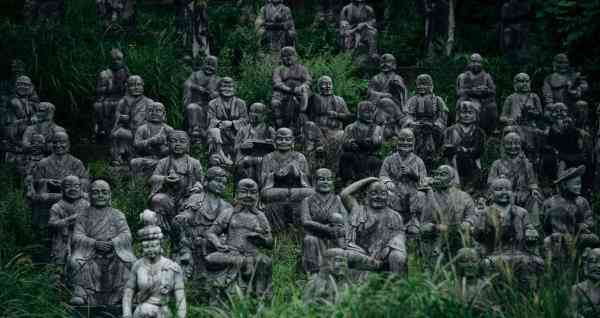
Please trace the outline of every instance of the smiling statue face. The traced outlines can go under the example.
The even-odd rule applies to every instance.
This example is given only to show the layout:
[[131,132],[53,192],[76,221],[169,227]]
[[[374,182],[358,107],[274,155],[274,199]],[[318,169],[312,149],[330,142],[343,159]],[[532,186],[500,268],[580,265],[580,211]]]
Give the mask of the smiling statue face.
[[127,82],[127,87],[129,95],[134,96],[139,96],[143,95],[144,91],[144,83],[141,77],[137,76],[133,75],[135,76],[130,76]]
[[188,152],[189,144],[189,139],[186,133],[182,131],[178,131],[171,133],[168,139],[169,144],[169,148],[172,154],[176,156],[182,156]]
[[582,184],[582,178],[578,176],[579,177],[574,177],[564,181],[564,188],[573,195],[578,196],[581,194]]
[[[473,107],[469,106],[461,106],[459,115],[459,119],[462,124],[468,125],[474,123],[477,119],[477,114]],[[462,103],[472,103],[467,101],[466,101]]]
[[291,130],[287,128],[281,128],[277,130],[277,131],[275,139],[275,145],[277,150],[281,152],[285,152],[289,151],[293,148],[294,142],[294,138]]
[[511,158],[514,158],[518,156],[521,152],[522,148],[521,143],[521,139],[519,135],[515,133],[509,133],[504,137],[503,144],[504,150],[507,156]]
[[515,91],[519,93],[526,93],[530,92],[530,80],[529,75],[528,75],[524,73],[520,73],[515,76],[515,77],[513,82]]
[[413,133],[411,129],[404,128],[399,132],[398,137],[397,149],[398,153],[405,155],[412,152],[414,149],[415,138]]
[[254,180],[250,179],[242,179],[238,184],[238,188],[236,196],[237,196],[237,201],[243,206],[251,208],[256,206],[259,198],[259,193],[258,186]]
[[208,185],[207,184],[208,191],[217,195],[221,195],[225,192],[227,185],[227,173],[222,168],[218,167],[211,167],[207,173]]
[[79,178],[75,176],[68,176],[63,179],[61,187],[62,187],[63,197],[67,198],[68,200],[73,201],[78,199],[82,197],[81,187],[81,183]]
[[332,192],[333,190],[333,178],[332,173],[329,169],[325,169],[324,168],[317,170],[316,177],[316,189],[319,193],[323,193],[323,194]]
[[17,95],[22,96],[28,96],[32,94],[33,90],[33,86],[32,82],[30,78],[26,76],[21,76],[16,80],[15,87],[15,91]]
[[234,83],[232,79],[227,77],[222,79],[219,83],[219,92],[221,96],[226,98],[233,97],[235,94],[235,88]]
[[492,182],[492,189],[493,201],[497,204],[501,206],[505,206],[511,203],[512,194],[513,195],[511,182],[508,179],[498,178]]
[[102,180],[98,180],[91,184],[90,193],[90,204],[97,208],[102,208],[110,206],[111,198],[111,191],[110,187],[108,183]]
[[385,208],[387,206],[388,192],[384,184],[380,182],[374,182],[368,187],[367,194],[369,205],[372,208],[378,210]]
[[450,167],[445,165],[443,165],[436,169],[433,173],[433,182],[432,186],[437,189],[445,189],[449,188],[451,184],[454,177],[454,176]]
[[157,257],[161,255],[162,248],[161,245],[160,240],[150,240],[146,241],[142,241],[142,252],[145,257],[152,259],[156,259]]
[[148,108],[147,112],[148,120],[153,123],[161,123],[164,121],[165,115],[165,110],[164,105],[163,105],[159,103],[154,103]]

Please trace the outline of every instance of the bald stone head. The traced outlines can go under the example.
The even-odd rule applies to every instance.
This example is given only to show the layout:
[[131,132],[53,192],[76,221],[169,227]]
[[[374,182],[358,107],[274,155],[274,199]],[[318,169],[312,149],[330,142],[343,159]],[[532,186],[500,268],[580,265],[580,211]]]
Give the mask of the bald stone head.
[[91,184],[90,189],[90,203],[92,207],[99,208],[111,207],[111,190],[110,186],[106,181],[102,180],[96,180]]
[[316,191],[322,194],[326,194],[331,192],[334,190],[333,181],[334,181],[333,177],[333,173],[329,169],[325,168],[321,168],[316,171],[315,178],[315,185]]
[[276,132],[275,140],[275,144],[276,148],[279,152],[287,152],[292,150],[294,145],[294,138],[292,130],[288,128],[279,128]]

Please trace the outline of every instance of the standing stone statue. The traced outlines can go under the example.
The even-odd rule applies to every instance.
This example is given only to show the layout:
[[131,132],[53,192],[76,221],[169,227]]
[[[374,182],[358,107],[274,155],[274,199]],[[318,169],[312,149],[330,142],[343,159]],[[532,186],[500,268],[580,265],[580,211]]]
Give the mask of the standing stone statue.
[[32,124],[32,120],[36,114],[39,101],[33,84],[30,78],[24,75],[18,77],[15,82],[14,96],[7,101],[5,113],[2,115],[3,119],[2,126],[5,145],[6,157],[6,161],[17,163],[22,159],[23,154],[22,137],[27,127]]
[[309,166],[307,161],[303,154],[293,150],[294,144],[294,137],[292,131],[287,128],[279,128],[276,133],[275,142],[275,146],[276,150],[266,155],[262,160],[261,175],[261,184],[262,188],[261,195],[262,201],[265,205],[266,214],[273,229],[277,231],[284,229],[290,224],[299,224],[299,206],[302,200],[310,195],[314,192],[310,184]]
[[136,259],[133,253],[131,233],[124,214],[111,206],[111,188],[105,180],[95,180],[90,187],[90,207],[77,219],[74,230],[72,244],[73,248],[69,264],[72,277],[73,293],[70,303],[75,306],[118,306],[121,302],[125,286],[132,264]]
[[52,205],[49,214],[48,227],[49,225],[52,244],[50,256],[51,262],[60,267],[61,273],[63,275],[68,260],[71,255],[71,245],[73,234],[75,224],[80,216],[87,211],[90,205],[87,199],[83,197],[82,185],[79,176],[70,175],[61,180],[62,199],[56,203]]
[[208,0],[178,0],[176,4],[177,15],[176,20],[176,25],[178,33],[182,36],[184,46],[188,49],[191,47],[192,51],[192,57],[196,57],[199,55],[208,56],[210,53],[210,49],[208,40],[209,36],[208,23]]
[[109,29],[119,25],[123,28],[126,28],[130,30],[135,28],[136,12],[135,8],[136,4],[136,0],[96,0],[97,14],[101,21],[105,29]]
[[389,204],[391,208],[400,213],[407,222],[411,221],[415,217],[411,215],[410,207],[414,204],[417,194],[418,187],[425,184],[425,179],[427,176],[427,169],[422,159],[414,153],[415,137],[411,129],[405,128],[400,131],[395,152],[384,159],[379,174],[381,181],[393,194]]
[[483,69],[483,59],[480,54],[475,53],[470,56],[469,63],[465,72],[460,74],[457,78],[456,86],[456,90],[458,98],[458,102],[465,100],[469,100],[480,104],[480,125],[489,136],[497,129],[498,113],[496,99],[496,87],[494,82],[492,76]]
[[134,138],[133,145],[136,151],[134,158],[130,162],[131,169],[135,176],[147,176],[151,174],[159,160],[169,154],[168,136],[173,132],[173,128],[165,123],[166,119],[166,111],[164,105],[158,102],[151,102],[146,109],[146,123],[137,128]]
[[351,50],[360,49],[366,52],[369,57],[374,56],[377,52],[377,32],[375,14],[373,8],[365,4],[366,0],[352,0],[351,3],[343,7],[340,16],[340,25],[339,30],[341,41],[341,46],[343,50]]
[[508,61],[519,63],[525,62],[527,58],[529,23],[531,11],[531,6],[528,0],[510,0],[505,2],[502,7],[500,24],[501,38],[500,45]]
[[297,137],[303,138],[303,126],[306,121],[306,113],[312,78],[309,72],[304,65],[298,63],[296,50],[292,47],[284,47],[281,51],[280,57],[282,65],[278,66],[273,72],[272,78],[273,88],[273,92],[271,100],[271,106],[276,128],[286,127],[291,129]]
[[61,22],[65,14],[65,0],[24,0],[23,13],[24,22],[29,25],[36,23],[45,24],[56,24]]
[[213,278],[213,285],[219,289],[231,292],[236,291],[233,287],[237,286],[248,294],[264,297],[270,296],[272,292],[272,259],[260,252],[259,248],[273,249],[273,239],[270,225],[265,215],[257,206],[259,198],[259,191],[258,184],[250,179],[241,179],[237,186],[236,199],[238,203],[234,209],[223,210],[209,229],[206,235],[217,251],[206,256],[206,261]]
[[583,255],[583,273],[585,280],[572,286],[571,290],[569,311],[570,310],[571,317],[580,318],[597,317],[600,313],[600,248],[596,248],[592,249],[587,249]]
[[415,145],[415,151],[418,156],[422,158],[428,167],[432,167],[433,163],[438,159],[443,140],[443,133],[447,126],[448,110],[445,103],[441,97],[437,96],[433,93],[433,81],[430,75],[426,74],[420,74],[416,80],[416,87],[417,95],[413,96],[407,101],[406,110],[408,117],[404,126],[411,128],[416,136]]
[[[141,241],[143,257],[134,262],[123,292],[122,302],[123,318],[143,318],[147,317],[166,318],[170,317],[179,318],[185,318],[187,313],[187,306],[184,285],[184,275],[180,266],[171,260],[162,256],[162,248],[161,243],[163,236],[161,229],[158,225],[158,218],[152,210],[146,210],[139,216],[144,223],[144,227],[138,231],[138,237]],[[171,312],[169,304],[173,300],[175,304],[175,316]],[[135,311],[133,310],[134,298],[136,303]]]
[[192,73],[188,79],[184,82],[183,99],[183,104],[185,108],[184,113],[184,126],[191,139],[192,143],[198,143],[206,138],[206,131],[208,123],[206,116],[208,112],[208,103],[219,96],[217,88],[220,79],[217,75],[218,61],[217,57],[213,56],[207,56],[201,69]]
[[284,47],[289,46],[294,47],[297,35],[291,9],[284,4],[282,0],[266,0],[266,4],[261,8],[255,22],[256,31],[261,40],[261,44],[269,51],[278,51]]
[[368,99],[374,103],[376,103],[383,98],[390,98],[396,105],[396,109],[404,109],[408,98],[408,91],[406,86],[402,77],[396,73],[397,62],[395,57],[391,54],[383,54],[381,58],[380,68],[381,72],[373,77],[369,82],[368,87]]
[[111,132],[111,147],[112,165],[119,166],[128,164],[133,154],[133,149],[134,135],[139,127],[146,123],[147,110],[154,101],[144,95],[144,81],[139,75],[131,75],[127,81],[127,93],[119,102],[116,109],[115,122]]
[[553,65],[554,73],[547,76],[544,80],[542,91],[544,103],[546,107],[559,102],[564,103],[568,108],[571,115],[575,118],[579,117],[576,107],[577,102],[583,99],[589,88],[588,82],[582,74],[571,69],[568,56],[562,53],[554,56]]
[[101,140],[107,137],[114,125],[115,121],[115,114],[118,103],[126,95],[126,84],[130,75],[128,67],[124,63],[124,55],[120,49],[112,48],[111,53],[112,63],[108,69],[101,71],[98,77],[96,89],[97,98],[94,104],[95,117],[96,123],[95,128],[96,136]]
[[443,153],[447,161],[457,172],[461,182],[462,188],[468,192],[476,190],[481,187],[482,168],[480,158],[484,152],[485,138],[485,132],[477,125],[478,111],[478,107],[473,102],[467,101],[463,101],[457,104],[458,122],[445,130],[444,135]]
[[375,105],[368,101],[363,101],[358,104],[357,109],[357,120],[345,128],[343,137],[342,152],[338,163],[339,169],[339,176],[343,184],[347,184],[356,180],[377,174],[381,166],[381,160],[378,158],[377,153],[383,143],[383,128],[374,122],[376,111]]
[[305,234],[303,244],[303,267],[306,272],[310,274],[319,272],[323,263],[323,258],[325,250],[335,247],[340,248],[346,248],[346,238],[348,222],[348,214],[342,202],[340,197],[334,194],[333,175],[329,169],[322,168],[317,170],[315,178],[315,194],[308,197],[303,200],[300,206],[301,219]]

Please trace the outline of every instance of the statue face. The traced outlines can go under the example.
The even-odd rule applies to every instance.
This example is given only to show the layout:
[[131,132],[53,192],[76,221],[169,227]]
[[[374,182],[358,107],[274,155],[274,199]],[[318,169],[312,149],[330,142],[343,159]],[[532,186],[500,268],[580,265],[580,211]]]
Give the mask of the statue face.
[[172,154],[176,156],[180,156],[186,154],[188,150],[189,146],[189,142],[188,137],[182,134],[175,134],[170,136],[168,140],[169,144],[169,148]]
[[506,155],[512,158],[516,157],[517,156],[521,153],[522,148],[521,147],[521,140],[519,136],[513,133],[509,133],[504,139],[503,143],[504,151]]
[[140,78],[135,77],[128,80],[127,85],[129,95],[134,96],[139,96],[143,95],[144,91],[144,84],[142,79]]
[[16,81],[15,87],[15,91],[18,96],[30,96],[33,92],[33,85],[29,79],[29,81],[22,79],[20,79]]
[[330,171],[326,169],[320,169],[317,171],[316,180],[316,190],[320,193],[329,193],[334,190],[333,189],[333,177],[331,171]]
[[459,114],[459,119],[461,123],[466,124],[471,124],[475,122],[477,118],[476,111],[471,108],[463,108]]
[[284,65],[288,67],[294,65],[296,61],[296,57],[295,53],[287,51],[283,51],[281,54],[281,60],[283,64]]
[[396,61],[392,59],[383,59],[380,65],[382,72],[386,73],[394,71],[396,68]]
[[407,154],[413,152],[414,148],[415,139],[414,135],[411,131],[406,129],[401,129],[403,130],[399,133],[397,147],[397,151],[402,154]]
[[530,92],[530,81],[529,77],[525,74],[520,74],[515,77],[514,82],[514,88],[516,92],[521,93],[526,93]]
[[242,184],[241,181],[238,186],[237,195],[236,193],[237,200],[241,205],[249,208],[254,207],[258,201],[259,197],[259,192],[257,184],[254,182],[250,183],[250,182]]
[[582,182],[581,177],[574,177],[567,180],[563,181],[564,185],[564,189],[573,195],[577,196],[581,195]]
[[595,248],[589,252],[589,254],[585,260],[584,267],[584,273],[587,278],[596,281],[600,280],[600,248]]
[[321,95],[327,96],[331,96],[333,93],[333,85],[331,81],[327,80],[323,80],[319,82],[319,87]]
[[348,269],[348,262],[346,258],[344,256],[340,255],[336,255],[333,259],[334,260],[330,260],[330,268],[331,274],[332,274],[339,277],[340,276],[345,275]]
[[227,176],[224,174],[221,174],[214,176],[208,181],[208,186],[207,184],[208,191],[218,195],[222,195],[225,192],[227,184]]
[[68,136],[63,133],[61,133],[54,136],[53,143],[53,150],[54,154],[59,155],[63,155],[69,152],[70,145]]
[[388,192],[384,185],[380,182],[376,182],[371,185],[367,191],[367,196],[370,207],[374,209],[382,209],[386,207],[388,198]]
[[109,206],[110,206],[111,194],[111,190],[109,185],[105,181],[99,180],[92,183],[90,191],[90,204],[95,207],[99,208],[103,208]]
[[52,119],[52,117],[50,109],[47,107],[38,107],[38,108],[35,114],[35,118],[37,121],[38,122],[44,122],[51,121]]
[[79,199],[82,195],[81,190],[81,184],[79,180],[79,178],[68,178],[63,181],[62,186],[63,196],[72,201]]
[[451,184],[454,177],[449,167],[445,166],[441,166],[433,172],[433,182],[432,186],[435,188],[440,189],[447,189]]
[[555,104],[555,105],[552,110],[551,114],[553,119],[557,121],[561,120],[565,120],[569,116],[568,109],[565,104]]
[[492,183],[492,193],[493,201],[497,204],[503,206],[510,204],[511,200],[513,194],[511,185],[509,181],[502,179],[496,180]]
[[249,110],[248,114],[251,125],[256,125],[261,122],[262,122],[264,115],[264,109],[257,107],[251,107]]
[[461,272],[463,276],[469,278],[474,278],[478,276],[479,272],[479,260],[477,256],[466,255],[462,257],[457,261],[457,269],[460,274]]
[[222,97],[233,97],[235,94],[235,90],[233,82],[221,82],[219,86],[219,92]]
[[419,75],[416,81],[416,90],[417,94],[421,95],[432,94],[433,92],[433,83],[431,77],[426,75]]
[[287,129],[279,129],[275,138],[275,145],[277,150],[282,151],[289,151],[293,148],[294,144],[294,138],[291,132],[291,130]]
[[162,249],[160,242],[160,240],[151,240],[147,241],[143,241],[142,244],[142,252],[144,257],[146,257],[150,259],[155,259],[161,255]]
[[148,115],[148,120],[153,123],[162,123],[164,119],[165,115],[165,112],[163,107],[157,106],[152,106],[147,110],[148,112],[147,117]]
[[364,107],[360,107],[358,113],[358,120],[363,123],[370,124],[374,122],[376,110],[374,107],[370,107],[366,106]]

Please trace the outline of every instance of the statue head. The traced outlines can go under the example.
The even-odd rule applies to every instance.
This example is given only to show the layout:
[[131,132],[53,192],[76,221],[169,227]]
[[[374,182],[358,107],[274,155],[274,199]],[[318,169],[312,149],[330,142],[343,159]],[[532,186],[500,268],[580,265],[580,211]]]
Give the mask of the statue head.
[[333,84],[332,79],[328,76],[323,76],[319,78],[318,83],[319,90],[321,95],[328,96],[334,95],[333,94]]
[[374,181],[376,182],[371,183],[367,189],[367,196],[368,204],[372,209],[379,210],[383,209],[387,206],[388,200],[388,191],[386,187],[383,182],[379,181]]
[[46,122],[53,122],[55,110],[55,106],[51,103],[47,102],[41,102],[40,104],[39,102],[35,115],[35,120],[37,123]]
[[253,126],[264,121],[267,109],[265,104],[259,103],[254,103],[252,104],[251,104],[248,111],[249,121]]
[[510,158],[515,158],[519,155],[521,154],[522,148],[522,142],[521,138],[518,133],[513,132],[509,132],[511,133],[506,134],[503,139],[503,148],[504,154]]
[[370,124],[374,122],[376,113],[376,108],[375,104],[369,101],[361,101],[357,106],[357,115],[358,121],[366,124]]
[[52,139],[53,153],[53,154],[61,156],[66,154],[69,153],[70,147],[70,142],[69,137],[67,133],[63,131],[59,131],[54,134]]
[[210,55],[206,57],[203,67],[202,68],[202,69],[205,74],[210,76],[216,73],[218,68],[218,58],[215,56]]
[[552,105],[550,112],[552,112],[550,114],[551,118],[555,121],[559,121],[567,119],[568,116],[569,118],[569,114],[568,107],[563,103],[559,102]]
[[158,102],[152,102],[148,107],[146,116],[148,121],[155,124],[162,123],[165,121],[166,117],[166,112],[165,107],[162,103]]
[[224,193],[227,187],[228,174],[222,167],[215,166],[208,169],[207,174],[207,190],[212,193],[220,196]]
[[283,128],[279,128],[276,132],[275,141],[275,147],[278,151],[283,152],[291,151],[293,149],[294,145],[294,138],[293,133],[291,129],[282,127]]
[[163,237],[162,231],[158,223],[158,218],[157,213],[151,210],[147,209],[140,214],[140,219],[144,225],[142,229],[138,230],[138,236],[141,241],[142,249],[142,253],[144,257],[150,260],[157,260],[161,256],[162,250],[161,241]]
[[171,154],[177,157],[183,156],[189,152],[189,138],[186,132],[181,130],[173,130],[169,135],[167,139],[169,145],[169,149]]
[[15,94],[21,97],[26,97],[30,96],[33,92],[34,88],[31,79],[27,76],[22,75],[22,76],[17,77],[15,84]]
[[557,180],[554,181],[555,184],[558,184],[560,192],[563,196],[567,196],[573,198],[581,195],[582,183],[582,177],[585,173],[586,169],[585,165],[581,165],[577,167],[572,167],[565,170],[559,173]]
[[481,55],[476,53],[470,56],[469,61],[468,67],[473,73],[478,74],[483,70],[483,59]]
[[469,125],[477,122],[478,118],[479,110],[477,106],[474,102],[465,100],[460,102],[457,107],[459,115],[459,122],[465,125]]
[[434,88],[432,77],[428,74],[422,74],[417,76],[416,81],[416,90],[417,94],[421,95],[421,96],[434,93],[433,92],[433,86]]
[[531,89],[531,83],[529,75],[525,73],[519,73],[514,77],[513,82],[513,84],[515,92],[522,93],[529,93]]
[[455,169],[448,165],[440,165],[437,169],[433,171],[432,182],[432,187],[436,189],[443,190],[447,189],[454,185],[457,175]]
[[555,56],[553,60],[553,68],[556,73],[562,74],[566,74],[569,72],[570,68],[570,63],[567,55],[563,53],[560,53]]
[[224,77],[219,81],[218,86],[218,90],[221,97],[228,98],[235,96],[235,84],[232,78],[230,77]]
[[395,71],[397,66],[396,58],[391,54],[387,53],[382,55],[380,64],[380,68],[382,72],[387,73]]
[[409,128],[404,128],[399,131],[397,141],[397,145],[396,149],[399,154],[405,155],[414,152],[415,138],[413,131]]
[[252,179],[247,178],[239,181],[238,184],[236,196],[237,201],[244,207],[251,208],[255,207],[259,199],[259,191],[258,184]]
[[504,176],[500,176],[492,181],[490,187],[492,194],[492,199],[495,204],[502,206],[506,206],[510,204],[512,200],[513,195],[512,186],[512,182]]
[[297,53],[294,47],[288,46],[281,48],[280,58],[283,65],[284,65],[288,67],[293,65],[296,64],[297,58]]
[[596,282],[600,281],[600,248],[592,248],[594,249],[587,248],[583,254],[583,258],[584,274],[586,278],[592,281]]
[[31,138],[30,145],[31,153],[34,154],[42,154],[44,146],[46,142],[45,137],[41,134],[33,134]]
[[467,248],[465,247],[460,249],[457,253],[456,260],[456,266],[459,277],[460,276],[468,278],[477,278],[480,273],[480,267],[481,259],[478,252],[473,248]]
[[334,189],[333,181],[333,175],[330,169],[325,168],[321,168],[316,171],[315,179],[315,190],[320,193],[323,194],[331,193]]
[[82,197],[81,182],[79,177],[74,175],[69,175],[63,179],[61,183],[62,194],[62,198],[72,202],[81,198]]
[[112,59],[111,69],[119,69],[123,67],[124,63],[124,56],[121,50],[117,48],[113,48],[111,51],[111,61]]
[[132,75],[128,78],[127,83],[127,90],[129,95],[135,97],[140,96],[144,94],[144,82],[142,78],[138,75]]
[[90,189],[90,202],[91,206],[98,208],[111,207],[111,190],[110,186],[106,181],[102,180],[96,180],[91,184]]

